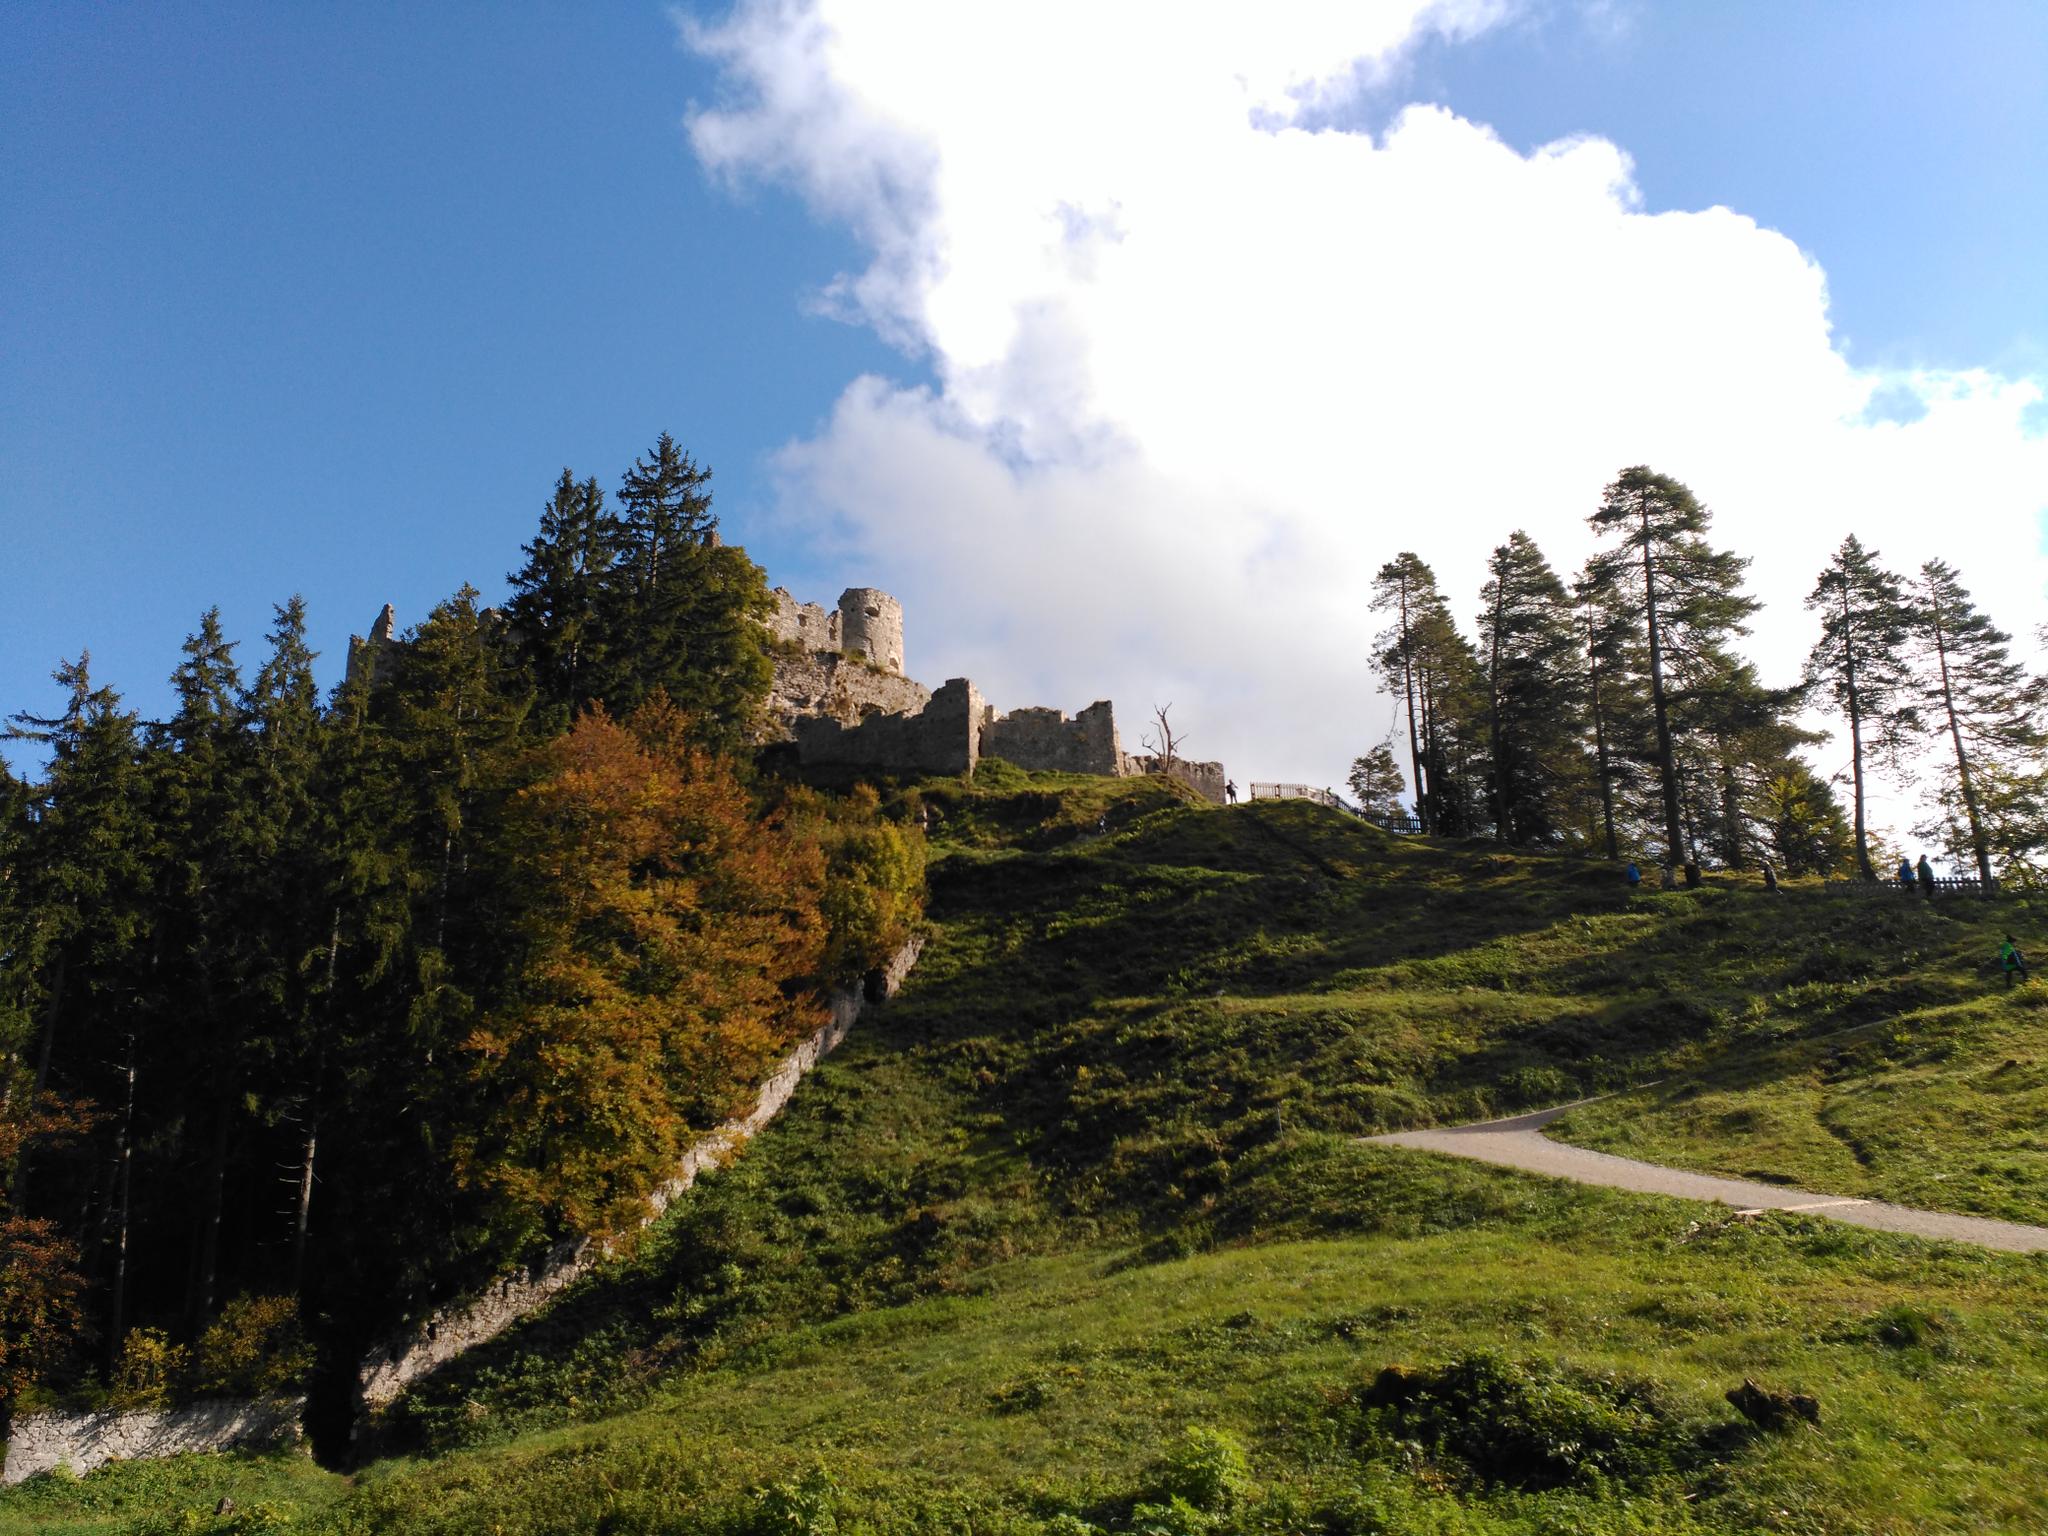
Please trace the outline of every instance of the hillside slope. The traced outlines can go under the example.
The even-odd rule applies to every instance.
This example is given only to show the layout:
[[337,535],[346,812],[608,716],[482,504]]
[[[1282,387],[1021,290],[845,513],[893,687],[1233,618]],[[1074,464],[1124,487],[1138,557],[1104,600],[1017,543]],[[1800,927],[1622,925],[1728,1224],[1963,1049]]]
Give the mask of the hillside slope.
[[[905,993],[818,1070],[738,1166],[704,1182],[634,1257],[403,1401],[379,1429],[389,1455],[348,1483],[290,1461],[207,1459],[30,1485],[0,1497],[0,1530],[1017,1531],[2023,1530],[2048,1528],[2036,1452],[2048,1418],[2048,1265],[1782,1217],[1734,1222],[1725,1211],[1590,1190],[1358,1143],[1360,1133],[1507,1111],[1661,1079],[1665,1086],[1580,1113],[1573,1134],[1726,1171],[1827,1183],[1792,1130],[1744,1138],[1742,1124],[1800,1127],[1780,1106],[1818,1080],[1855,1099],[1865,1178],[1891,1197],[2037,1220],[2048,1211],[2029,1128],[2041,1109],[2032,1053],[2048,988],[2005,996],[1981,973],[1990,933],[2026,910],[1723,888],[1631,896],[1605,867],[1395,838],[1310,805],[1196,809],[1156,784],[1022,776],[999,768],[914,792],[934,814],[933,941]],[[1819,1396],[1821,1428],[1758,1433],[1721,1400],[1743,1378]]]

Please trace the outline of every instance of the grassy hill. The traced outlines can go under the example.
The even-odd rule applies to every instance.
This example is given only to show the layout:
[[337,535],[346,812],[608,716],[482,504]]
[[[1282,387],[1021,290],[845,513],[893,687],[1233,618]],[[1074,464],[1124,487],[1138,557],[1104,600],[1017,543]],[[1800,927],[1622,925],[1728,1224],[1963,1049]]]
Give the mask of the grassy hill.
[[[2039,1446],[2048,1425],[2048,1264],[1779,1216],[1743,1222],[1711,1208],[1567,1186],[1358,1142],[1358,1135],[1637,1088],[1564,1121],[1571,1137],[1672,1162],[2024,1219],[2048,1219],[2039,1141],[2048,986],[2006,996],[1986,966],[2001,924],[2039,940],[2039,912],[1802,888],[1629,894],[1606,867],[1390,836],[1310,805],[1200,809],[1157,784],[1022,775],[989,764],[978,781],[914,790],[934,813],[933,941],[903,997],[860,1027],[735,1167],[704,1182],[632,1257],[398,1404],[378,1431],[387,1455],[347,1480],[293,1459],[200,1458],[36,1483],[0,1496],[0,1532],[160,1530],[411,1532],[1362,1532],[2048,1530]],[[1760,1433],[1721,1399],[1742,1378],[1820,1398],[1820,1428]]]

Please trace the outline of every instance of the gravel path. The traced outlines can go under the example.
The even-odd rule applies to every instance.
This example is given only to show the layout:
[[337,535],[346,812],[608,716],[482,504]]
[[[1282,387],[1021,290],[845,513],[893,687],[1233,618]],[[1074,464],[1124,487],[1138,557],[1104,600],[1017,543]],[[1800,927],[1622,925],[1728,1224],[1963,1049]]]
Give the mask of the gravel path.
[[1784,1187],[1706,1175],[1619,1157],[1554,1141],[1542,1134],[1542,1126],[1592,1099],[1520,1116],[1450,1128],[1403,1132],[1366,1138],[1370,1142],[1433,1151],[1589,1184],[1726,1204],[1744,1212],[1772,1209],[1809,1213],[1855,1225],[2014,1252],[2048,1252],[2048,1227],[1909,1208],[1872,1200],[1833,1196]]

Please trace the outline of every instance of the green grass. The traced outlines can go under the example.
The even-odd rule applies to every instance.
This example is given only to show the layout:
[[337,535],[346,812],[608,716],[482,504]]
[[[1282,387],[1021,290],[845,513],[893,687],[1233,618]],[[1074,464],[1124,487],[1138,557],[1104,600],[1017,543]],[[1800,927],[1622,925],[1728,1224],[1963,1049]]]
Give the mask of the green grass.
[[[932,942],[903,997],[860,1027],[733,1168],[703,1181],[636,1253],[403,1400],[379,1427],[387,1455],[347,1481],[291,1457],[123,1467],[0,1494],[0,1531],[224,1530],[380,1532],[1158,1531],[1880,1531],[2048,1529],[2037,1447],[2048,1428],[2048,1264],[1775,1215],[1760,1221],[1360,1144],[1359,1133],[1505,1111],[1662,1078],[1671,1086],[1574,1115],[1577,1135],[1681,1125],[1700,1166],[1798,1179],[1844,1137],[1814,1141],[1790,1108],[1736,1153],[1685,1108],[1711,1093],[1761,1126],[1816,1078],[1850,1109],[1868,1179],[1926,1166],[1931,1205],[2038,1210],[2042,1186],[2022,1144],[2039,1115],[2026,1041],[2045,1015],[1976,971],[1992,923],[2028,920],[2014,906],[1861,904],[1815,889],[1629,895],[1605,867],[1391,837],[1307,804],[1203,811],[1161,784],[1024,775],[1002,768],[916,791],[936,815]],[[1744,1377],[1821,1398],[1821,1429],[1754,1433],[1721,1398]],[[1372,1388],[1385,1366],[1405,1365],[1429,1392],[1397,1402]],[[229,1488],[242,1515],[207,1514]]]

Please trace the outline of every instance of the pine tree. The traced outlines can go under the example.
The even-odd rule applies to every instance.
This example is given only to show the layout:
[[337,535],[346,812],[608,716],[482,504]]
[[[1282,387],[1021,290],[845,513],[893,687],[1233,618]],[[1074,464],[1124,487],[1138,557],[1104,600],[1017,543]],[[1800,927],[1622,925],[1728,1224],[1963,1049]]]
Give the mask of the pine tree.
[[1389,741],[1378,744],[1369,752],[1353,761],[1346,779],[1364,815],[1375,819],[1389,819],[1402,815],[1400,797],[1406,787]]
[[[1915,637],[1925,688],[1924,700],[1933,730],[1946,733],[1953,756],[1953,778],[1946,783],[1942,795],[1952,850],[1973,858],[1986,889],[1992,887],[1992,849],[2002,843],[2018,861],[2031,858],[2028,808],[2045,797],[2032,788],[2036,775],[2025,770],[2028,755],[2039,750],[2043,739],[2025,670],[2010,657],[2010,637],[1977,608],[1953,567],[1936,558],[1922,566]],[[1987,796],[1987,777],[1996,783],[1996,807]],[[1994,837],[1993,809],[2002,834]]]
[[1416,632],[1421,618],[1432,599],[1440,602],[1433,571],[1413,552],[1403,552],[1376,573],[1371,607],[1373,611],[1390,614],[1395,622],[1375,642],[1374,663],[1405,716],[1417,815],[1423,833],[1433,832],[1422,752],[1418,697]]
[[[1673,716],[1674,697],[1713,687],[1728,672],[1719,650],[1729,637],[1747,633],[1744,622],[1759,606],[1738,590],[1748,560],[1710,547],[1704,536],[1712,517],[1684,484],[1642,465],[1625,469],[1604,491],[1601,507],[1588,517],[1590,526],[1613,542],[1589,561],[1588,572],[1601,593],[1627,609],[1644,645],[1666,857],[1678,862],[1687,849]],[[1688,886],[1700,883],[1696,864],[1685,861]]]
[[580,483],[564,467],[534,540],[523,546],[527,563],[508,577],[512,591],[505,608],[510,639],[532,669],[538,694],[555,724],[565,727],[570,717],[594,698],[590,685],[606,674],[605,642],[630,638],[604,634],[607,582],[626,535],[606,508],[604,494],[594,477]]
[[1789,875],[1831,875],[1855,855],[1854,839],[1830,785],[1797,759],[1788,759],[1757,795],[1756,812],[1781,871]]
[[1847,717],[1850,732],[1855,856],[1863,878],[1875,878],[1867,838],[1865,771],[1866,749],[1893,771],[1919,728],[1908,644],[1913,625],[1900,580],[1880,565],[1852,533],[1847,537],[1805,601],[1822,616],[1822,632],[1806,662],[1805,677],[1808,688],[1824,694]]
[[1597,831],[1592,826],[1593,805],[1588,807],[1589,842],[1602,842],[1608,860],[1619,860],[1625,832],[1631,847],[1640,840],[1636,806],[1644,790],[1639,764],[1654,761],[1654,749],[1641,682],[1647,671],[1629,612],[1618,593],[1595,580],[1590,569],[1582,573],[1573,589],[1579,641],[1585,654],[1586,724],[1591,738]]
[[1584,688],[1571,602],[1562,583],[1529,536],[1517,530],[1490,558],[1480,617],[1481,657],[1486,674],[1490,813],[1498,840],[1516,843],[1555,842],[1563,835],[1570,819],[1569,795],[1582,774],[1581,728]]

